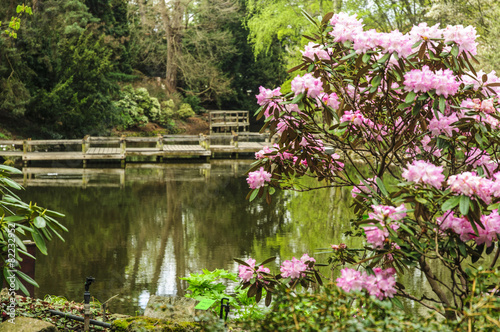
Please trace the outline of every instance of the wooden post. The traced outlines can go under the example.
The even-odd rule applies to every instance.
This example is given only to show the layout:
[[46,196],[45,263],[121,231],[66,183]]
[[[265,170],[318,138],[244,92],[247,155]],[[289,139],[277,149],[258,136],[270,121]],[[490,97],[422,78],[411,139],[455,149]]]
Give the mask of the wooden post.
[[239,138],[238,133],[237,133],[233,131],[232,134],[233,135],[231,141],[231,145],[232,145],[237,148],[238,148],[239,143],[238,142]]
[[23,155],[24,167],[27,167],[28,163],[27,157],[28,147],[28,142],[29,141],[25,140],[23,142]]
[[120,139],[120,147],[121,153],[123,157],[121,160],[121,166],[122,168],[125,167],[126,157],[126,135],[122,135]]

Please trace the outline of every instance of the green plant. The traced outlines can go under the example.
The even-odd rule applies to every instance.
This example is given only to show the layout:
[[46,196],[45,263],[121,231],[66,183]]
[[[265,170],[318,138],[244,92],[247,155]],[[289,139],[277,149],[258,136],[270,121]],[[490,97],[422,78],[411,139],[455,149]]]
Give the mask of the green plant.
[[195,115],[195,113],[192,109],[190,105],[191,104],[184,103],[182,104],[181,104],[177,112],[176,112],[179,118],[184,119],[186,119]]
[[47,255],[46,241],[50,241],[54,235],[63,241],[65,241],[59,232],[68,230],[54,218],[59,217],[64,217],[63,214],[43,208],[32,202],[28,203],[23,202],[18,196],[13,193],[12,189],[17,190],[24,189],[9,177],[13,174],[22,174],[19,170],[10,166],[0,165],[0,193],[2,196],[0,202],[0,255],[2,259],[3,277],[7,283],[9,290],[9,294],[14,294],[15,291],[20,290],[27,295],[29,294],[25,286],[21,283],[21,279],[29,283],[38,287],[37,282],[18,269],[24,256],[35,258],[28,253],[25,245],[23,239],[33,240],[42,254]]
[[201,105],[200,106],[201,101],[200,98],[194,95],[189,95],[184,98],[183,99],[183,103],[186,103],[190,105],[192,109],[196,114],[200,114],[201,113],[203,109]]
[[210,309],[214,315],[218,316],[220,311],[220,303],[223,298],[228,298],[233,314],[239,319],[256,318],[263,317],[263,312],[261,308],[257,306],[254,298],[247,297],[246,292],[239,285],[235,288],[232,294],[226,293],[227,285],[221,281],[223,280],[237,282],[237,275],[226,270],[222,269],[216,269],[213,271],[203,269],[201,274],[189,274],[191,276],[179,279],[188,281],[189,285],[187,289],[188,293],[184,296],[191,298],[200,299],[204,298],[216,301]]
[[347,294],[333,284],[328,284],[320,292],[312,294],[308,293],[293,293],[288,290],[278,291],[271,312],[263,319],[255,320],[251,319],[243,321],[238,325],[245,330],[258,331],[364,331],[453,331],[450,327],[439,323],[432,314],[425,318],[414,315],[409,315],[394,307],[391,302],[378,300],[374,297],[366,297],[363,293],[356,292]]

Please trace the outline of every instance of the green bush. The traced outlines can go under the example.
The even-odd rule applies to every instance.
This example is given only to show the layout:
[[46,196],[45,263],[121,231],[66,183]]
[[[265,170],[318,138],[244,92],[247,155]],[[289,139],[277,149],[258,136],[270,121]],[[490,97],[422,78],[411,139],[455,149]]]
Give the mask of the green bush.
[[182,103],[179,108],[177,112],[177,116],[182,119],[185,119],[191,117],[195,115],[195,113],[189,104],[185,103]]
[[262,320],[246,320],[240,324],[244,330],[253,331],[390,331],[452,331],[450,327],[441,325],[431,314],[426,318],[411,316],[396,307],[389,301],[381,301],[373,297],[367,297],[361,293],[352,293],[347,294],[333,284],[323,287],[321,292],[314,294],[307,293],[277,292],[272,311]]
[[114,104],[120,111],[122,121],[122,125],[124,129],[136,126],[143,126],[151,121],[163,125],[170,125],[174,113],[173,108],[167,107],[171,105],[168,101],[163,108],[157,98],[151,97],[147,89],[145,88],[139,88],[134,90],[132,86],[127,86],[123,89],[121,98],[119,101],[115,101]]

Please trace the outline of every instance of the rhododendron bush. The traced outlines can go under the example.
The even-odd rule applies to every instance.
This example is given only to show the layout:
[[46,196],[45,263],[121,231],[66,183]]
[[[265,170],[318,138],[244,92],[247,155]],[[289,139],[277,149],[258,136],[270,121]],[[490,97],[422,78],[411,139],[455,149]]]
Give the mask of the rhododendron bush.
[[[258,117],[265,117],[264,129],[268,128],[277,143],[256,153],[257,160],[249,172],[250,200],[264,196],[271,201],[275,188],[310,190],[299,185],[296,179],[305,176],[314,176],[320,181],[317,187],[352,187],[353,208],[357,218],[354,222],[365,238],[365,248],[351,248],[339,244],[332,246],[333,253],[330,262],[343,270],[335,283],[346,291],[363,290],[379,298],[405,298],[417,301],[451,319],[465,306],[473,288],[469,276],[479,260],[488,269],[498,268],[500,225],[500,173],[498,156],[500,137],[500,81],[495,72],[485,73],[476,69],[476,30],[472,27],[418,24],[405,34],[398,31],[380,33],[374,30],[364,31],[362,20],[353,15],[327,14],[317,26],[317,32],[303,51],[302,62],[290,71],[299,71],[291,83],[291,92],[282,93],[280,88],[272,90],[261,87],[257,100],[260,106]],[[419,269],[426,278],[434,294],[411,294],[397,278],[411,269]],[[257,281],[260,272],[252,265],[252,274]]]

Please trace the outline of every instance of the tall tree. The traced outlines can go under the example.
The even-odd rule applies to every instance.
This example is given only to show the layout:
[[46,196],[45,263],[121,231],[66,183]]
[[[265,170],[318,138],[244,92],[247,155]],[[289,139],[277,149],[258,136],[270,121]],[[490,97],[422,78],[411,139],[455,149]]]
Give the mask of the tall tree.
[[[219,65],[222,57],[235,51],[231,45],[232,39],[231,32],[223,27],[230,22],[236,20],[237,6],[235,0],[189,0],[161,1],[155,2],[140,0],[135,3],[131,4],[130,14],[134,23],[134,34],[135,52],[143,62],[155,68],[163,68],[167,88],[171,92],[179,91],[179,87],[205,99],[212,100],[229,91],[228,77],[221,72]],[[157,43],[151,45],[152,40]]]

